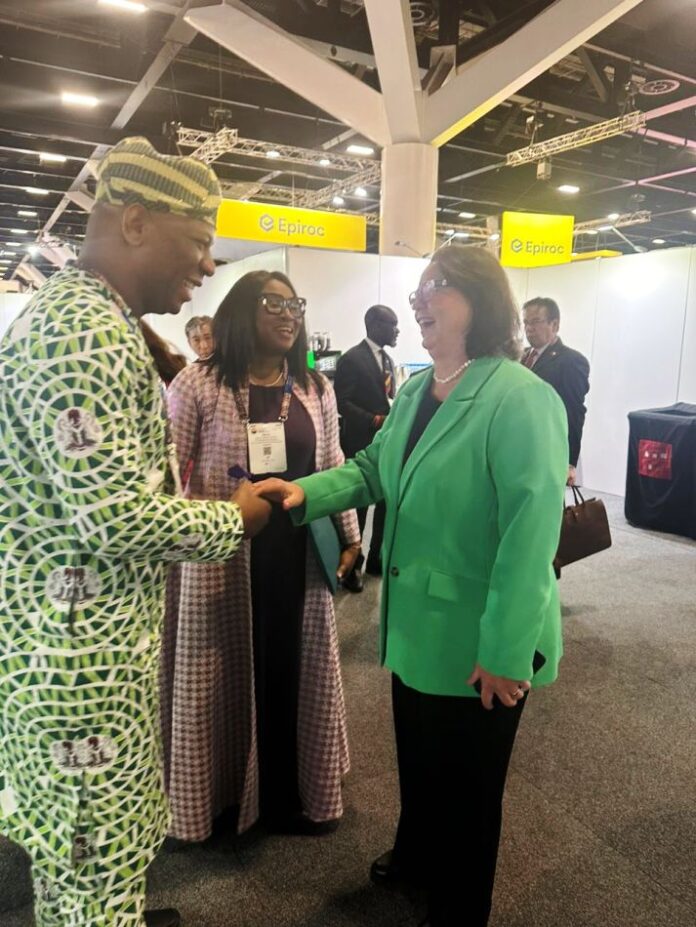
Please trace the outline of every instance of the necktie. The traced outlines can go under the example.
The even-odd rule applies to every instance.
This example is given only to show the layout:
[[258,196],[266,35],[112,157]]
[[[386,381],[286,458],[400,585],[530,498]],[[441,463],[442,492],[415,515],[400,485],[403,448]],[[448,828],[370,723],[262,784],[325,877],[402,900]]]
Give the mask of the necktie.
[[525,359],[524,365],[529,369],[533,367],[538,357],[539,353],[535,348],[531,348]]
[[384,349],[380,349],[380,353],[382,362],[382,368],[384,381],[385,393],[388,398],[393,398],[394,394],[394,384],[391,366],[389,359]]

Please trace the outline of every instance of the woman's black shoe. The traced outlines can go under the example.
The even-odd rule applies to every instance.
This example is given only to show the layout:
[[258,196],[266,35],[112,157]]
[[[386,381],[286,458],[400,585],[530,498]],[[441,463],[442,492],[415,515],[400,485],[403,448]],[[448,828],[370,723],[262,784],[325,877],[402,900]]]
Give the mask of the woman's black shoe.
[[393,850],[389,850],[374,860],[370,868],[370,879],[375,885],[392,886],[408,885],[418,887],[422,885],[422,880],[410,870],[405,870],[397,863],[393,861]]
[[168,909],[145,910],[145,919],[146,927],[180,927],[181,919],[179,912],[174,908]]
[[342,587],[353,593],[361,593],[363,590],[363,579],[361,573],[355,570],[353,570],[342,579]]

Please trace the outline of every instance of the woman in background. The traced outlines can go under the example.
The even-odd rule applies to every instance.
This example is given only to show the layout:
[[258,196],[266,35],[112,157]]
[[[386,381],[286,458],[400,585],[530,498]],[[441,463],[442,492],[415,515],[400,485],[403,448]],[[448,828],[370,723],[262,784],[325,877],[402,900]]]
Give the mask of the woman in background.
[[[308,543],[306,529],[295,527],[286,513],[277,508],[263,534],[228,563],[201,569],[192,563],[183,565],[178,614],[168,614],[164,650],[163,699],[164,735],[172,816],[171,836],[188,841],[202,841],[211,834],[214,818],[226,809],[238,809],[238,831],[243,831],[261,817],[271,830],[318,834],[334,827],[342,814],[341,781],[349,766],[339,655],[332,597]],[[304,318],[305,304],[284,274],[256,271],[236,281],[214,318],[215,351],[208,360],[191,365],[174,380],[169,395],[169,410],[182,473],[193,463],[185,494],[194,498],[227,499],[249,469],[258,477],[265,472],[255,458],[267,449],[250,447],[247,423],[266,423],[285,446],[284,458],[272,458],[268,465],[292,480],[342,463],[334,390],[323,376],[308,369]],[[348,571],[360,547],[356,513],[348,512],[334,519],[343,548],[340,572]]]

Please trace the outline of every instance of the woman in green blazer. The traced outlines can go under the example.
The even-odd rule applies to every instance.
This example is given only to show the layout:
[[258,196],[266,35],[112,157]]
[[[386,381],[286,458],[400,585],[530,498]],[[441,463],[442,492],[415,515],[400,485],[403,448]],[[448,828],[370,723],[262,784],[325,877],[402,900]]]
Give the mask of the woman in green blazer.
[[505,274],[494,257],[482,249],[449,247],[437,251],[410,300],[434,367],[411,378],[401,390],[385,424],[370,446],[343,466],[289,484],[271,480],[257,485],[257,491],[300,512],[303,521],[385,500],[387,513],[384,533],[380,655],[393,677],[393,702],[401,796],[401,814],[393,849],[372,863],[371,876],[375,882],[419,882],[428,888],[428,921],[432,927],[484,927],[489,916],[501,824],[501,806],[508,763],[528,689],[554,681],[562,651],[559,599],[552,564],[558,542],[567,468],[567,425],[563,405],[554,390],[517,362],[519,320]]

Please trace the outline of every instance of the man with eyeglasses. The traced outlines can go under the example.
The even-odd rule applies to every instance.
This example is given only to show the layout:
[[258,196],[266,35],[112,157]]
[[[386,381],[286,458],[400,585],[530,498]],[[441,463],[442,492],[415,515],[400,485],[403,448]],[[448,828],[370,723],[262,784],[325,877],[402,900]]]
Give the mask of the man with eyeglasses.
[[576,485],[576,473],[586,412],[584,401],[589,389],[589,362],[581,353],[566,346],[558,335],[560,324],[560,309],[553,299],[545,297],[536,297],[523,304],[523,323],[526,337],[530,346],[523,354],[522,363],[554,388],[564,403],[568,419],[569,461],[567,485]]
[[[392,360],[385,350],[386,346],[395,347],[399,336],[398,318],[391,308],[381,305],[374,305],[368,309],[365,315],[366,338],[339,358],[334,384],[341,421],[341,442],[346,457],[351,458],[370,444],[387,417],[395,394],[395,368]],[[374,506],[372,536],[366,563],[366,573],[381,576],[381,549],[385,516],[384,502]],[[343,586],[352,592],[361,593],[363,586],[361,568],[366,559],[361,553],[356,561],[355,567],[343,580]],[[361,535],[364,530],[368,508],[357,509]]]

